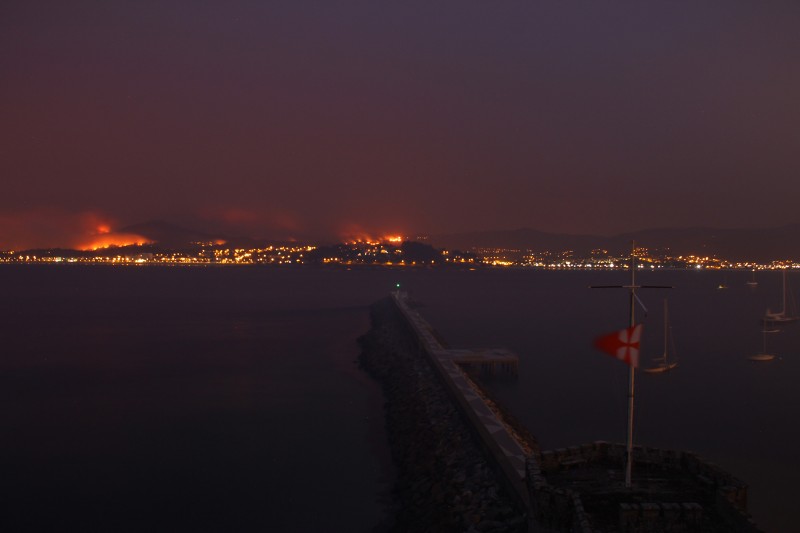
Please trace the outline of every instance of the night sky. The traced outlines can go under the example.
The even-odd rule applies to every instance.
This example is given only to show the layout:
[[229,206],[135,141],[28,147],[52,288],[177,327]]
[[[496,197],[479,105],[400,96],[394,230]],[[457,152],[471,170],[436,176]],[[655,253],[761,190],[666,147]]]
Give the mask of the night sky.
[[362,234],[435,234],[468,230],[530,227],[547,231],[602,234],[664,226],[760,227],[800,222],[800,7],[797,1],[640,2],[336,1],[20,1],[0,3],[0,248],[77,245],[94,235],[149,220],[164,220],[202,230],[269,238],[332,238]]

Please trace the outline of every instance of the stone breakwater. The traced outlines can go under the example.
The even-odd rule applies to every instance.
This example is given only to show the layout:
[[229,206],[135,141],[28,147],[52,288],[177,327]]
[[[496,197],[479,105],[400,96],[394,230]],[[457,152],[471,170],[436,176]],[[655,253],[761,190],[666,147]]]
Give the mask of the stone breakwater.
[[383,385],[390,445],[399,474],[394,492],[396,507],[391,531],[555,531],[567,533],[696,533],[755,533],[758,529],[746,513],[747,486],[728,473],[690,453],[634,447],[633,485],[625,485],[623,445],[599,442],[542,452],[533,437],[501,411],[462,368],[499,360],[504,364],[515,361],[512,355],[502,351],[453,350],[447,347],[431,326],[409,304],[408,295],[399,291],[372,306],[372,329],[362,339],[361,364]]
[[519,532],[527,530],[525,512],[506,491],[477,441],[475,434],[454,405],[427,358],[423,357],[392,301],[388,297],[371,306],[372,327],[360,340],[362,350],[359,360],[361,367],[381,384],[386,401],[385,407],[387,428],[393,460],[397,469],[397,478],[393,489],[394,505],[389,530],[400,532],[428,531],[457,532]]

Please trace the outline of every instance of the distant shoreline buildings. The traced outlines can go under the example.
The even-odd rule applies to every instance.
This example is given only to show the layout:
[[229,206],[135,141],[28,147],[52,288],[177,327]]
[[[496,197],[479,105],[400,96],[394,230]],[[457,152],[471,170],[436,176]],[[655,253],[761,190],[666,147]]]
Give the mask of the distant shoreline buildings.
[[[135,245],[89,250],[47,249],[0,252],[0,264],[101,264],[124,265],[261,265],[287,266],[314,265],[337,266],[371,266],[392,268],[445,267],[478,268],[523,268],[555,270],[628,269],[629,254],[616,254],[604,249],[595,249],[587,254],[578,254],[571,250],[560,251],[477,247],[466,251],[439,249],[418,241],[393,241],[355,241],[326,246],[307,243],[275,244],[252,247],[239,247],[213,242],[199,242],[173,249],[162,248],[155,245]],[[800,259],[776,259],[768,262],[734,261],[715,256],[686,254],[672,255],[669,250],[638,247],[635,252],[639,269],[687,269],[742,270],[790,269],[800,268]]]

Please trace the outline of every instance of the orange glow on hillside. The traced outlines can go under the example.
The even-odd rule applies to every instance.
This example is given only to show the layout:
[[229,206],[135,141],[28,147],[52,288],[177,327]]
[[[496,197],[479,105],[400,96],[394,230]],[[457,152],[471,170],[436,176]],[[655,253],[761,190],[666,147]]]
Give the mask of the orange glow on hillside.
[[389,243],[395,245],[401,245],[406,239],[399,233],[394,232],[378,233],[379,236],[372,232],[367,231],[361,226],[357,224],[346,224],[339,232],[339,237],[343,243],[356,244],[361,243],[375,245]]
[[354,236],[348,236],[344,242],[348,244],[363,244],[376,245],[389,243],[395,245],[400,245],[404,241],[404,237],[397,235],[386,235],[378,238],[365,234]]
[[80,250],[85,251],[93,251],[110,247],[115,246],[119,247],[123,246],[148,244],[152,242],[144,237],[136,234],[118,233],[112,233],[108,232],[95,236],[92,241],[76,247]]

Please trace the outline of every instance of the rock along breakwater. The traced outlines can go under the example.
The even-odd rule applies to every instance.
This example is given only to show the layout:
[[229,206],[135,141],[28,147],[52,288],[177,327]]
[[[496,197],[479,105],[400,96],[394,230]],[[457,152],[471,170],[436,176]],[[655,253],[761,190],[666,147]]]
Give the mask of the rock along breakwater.
[[389,530],[401,532],[426,531],[519,532],[528,530],[527,509],[508,486],[475,430],[446,388],[438,371],[422,350],[401,311],[391,298],[384,298],[371,306],[371,330],[360,339],[362,349],[359,361],[362,367],[381,384],[386,401],[385,407],[387,428],[392,456],[397,469],[397,477],[393,491],[395,501]]

